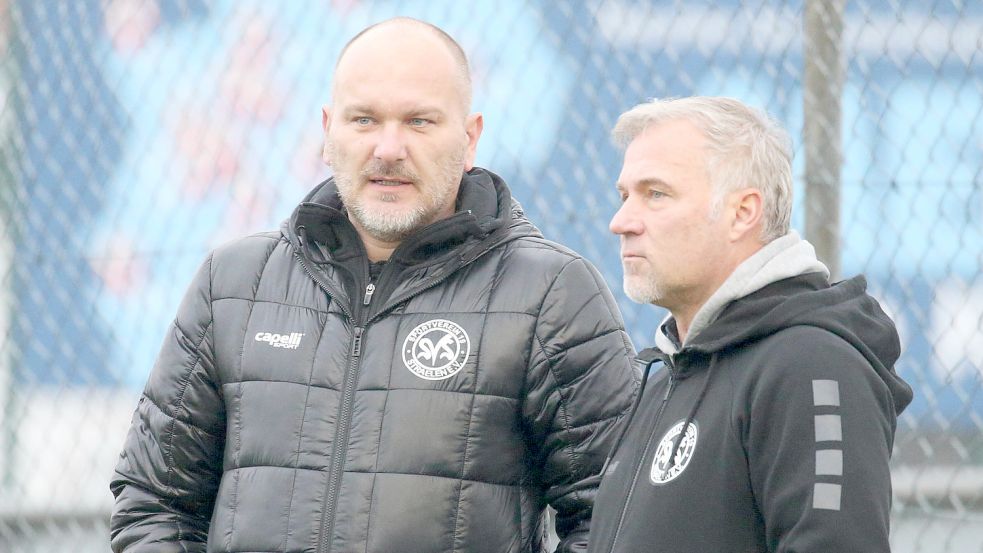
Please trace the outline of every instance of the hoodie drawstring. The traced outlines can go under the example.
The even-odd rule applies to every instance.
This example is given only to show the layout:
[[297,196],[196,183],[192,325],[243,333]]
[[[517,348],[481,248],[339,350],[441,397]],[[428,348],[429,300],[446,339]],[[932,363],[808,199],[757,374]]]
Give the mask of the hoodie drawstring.
[[711,357],[709,366],[707,370],[701,390],[685,421],[679,434],[675,437],[668,463],[665,469],[666,472],[675,465],[675,460],[678,449],[686,433],[689,426],[695,418],[695,415],[703,400],[707,392],[717,360],[718,354],[714,352]]
[[600,472],[601,478],[605,474],[609,464],[623,441],[631,422],[632,421],[641,402],[652,365],[659,360],[666,362],[665,355],[656,348],[649,348],[639,351],[635,358],[643,363],[641,383],[637,394],[634,400],[627,419],[623,424],[611,450],[605,461]]

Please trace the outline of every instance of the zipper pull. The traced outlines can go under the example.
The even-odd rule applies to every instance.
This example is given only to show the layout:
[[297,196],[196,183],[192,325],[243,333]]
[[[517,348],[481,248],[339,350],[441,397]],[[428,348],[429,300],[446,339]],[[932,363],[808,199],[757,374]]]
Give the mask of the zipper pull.
[[362,327],[354,327],[354,335],[351,354],[354,357],[360,357],[361,343],[363,329]]
[[676,379],[674,375],[675,375],[675,364],[673,363],[672,356],[670,356],[665,360],[665,365],[668,375],[668,385],[663,402],[664,403],[667,401],[670,395],[673,390]]
[[371,298],[374,292],[376,287],[375,287],[374,283],[369,283],[366,288],[363,301],[363,305],[367,306],[370,304]]

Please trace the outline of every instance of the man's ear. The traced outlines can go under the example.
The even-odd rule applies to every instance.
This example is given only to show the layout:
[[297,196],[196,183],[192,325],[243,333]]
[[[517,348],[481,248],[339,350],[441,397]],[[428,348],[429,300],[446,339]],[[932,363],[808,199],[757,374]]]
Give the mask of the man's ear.
[[465,130],[468,140],[468,145],[464,171],[469,171],[473,168],[476,152],[478,142],[483,129],[483,117],[481,113],[474,113],[466,117],[465,126]]
[[750,235],[756,237],[760,230],[763,216],[763,200],[761,192],[756,188],[746,188],[734,192],[730,195],[729,210],[732,216],[730,235],[731,241],[739,241]]
[[322,123],[323,135],[322,158],[325,164],[331,166],[331,160],[329,155],[328,140],[328,134],[330,127],[330,106],[326,104],[322,107]]

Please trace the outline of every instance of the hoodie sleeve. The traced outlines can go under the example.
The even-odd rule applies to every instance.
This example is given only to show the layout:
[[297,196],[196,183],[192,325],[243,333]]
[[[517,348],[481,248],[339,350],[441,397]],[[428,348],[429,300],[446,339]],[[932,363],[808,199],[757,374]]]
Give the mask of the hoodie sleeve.
[[585,551],[593,503],[599,480],[598,475],[615,437],[617,426],[630,404],[638,383],[630,364],[633,352],[614,300],[596,270],[582,259],[574,259],[560,271],[546,295],[537,321],[523,413],[531,434],[529,444],[539,463],[548,502],[557,511],[556,529],[561,541],[557,551]]
[[743,406],[735,406],[749,415],[743,428],[752,487],[765,524],[768,549],[777,553],[835,551],[889,552],[889,517],[891,498],[890,461],[896,418],[890,392],[867,359],[840,337],[820,328],[803,326],[789,329],[772,336],[762,348],[760,377]]
[[209,522],[220,475],[224,432],[224,406],[212,375],[210,267],[210,257],[196,275],[180,306],[177,317],[170,327],[147,384],[132,419],[132,423],[110,485],[116,499],[110,523],[112,550],[116,552],[204,552]]

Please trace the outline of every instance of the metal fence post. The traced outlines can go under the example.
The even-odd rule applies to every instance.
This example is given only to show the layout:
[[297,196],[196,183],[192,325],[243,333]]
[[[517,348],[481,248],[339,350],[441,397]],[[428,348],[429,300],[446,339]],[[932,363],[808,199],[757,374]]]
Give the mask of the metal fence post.
[[843,15],[845,0],[807,0],[805,5],[803,62],[804,66],[804,119],[803,134],[805,157],[805,194],[806,238],[815,246],[818,256],[829,267],[832,278],[838,278],[840,273],[839,237],[840,215],[840,177],[842,162],[841,127],[841,103],[844,73],[841,51],[841,40],[843,32]]

